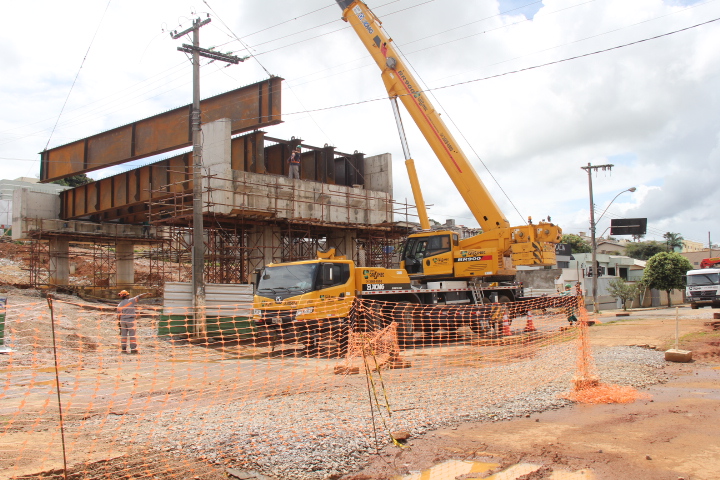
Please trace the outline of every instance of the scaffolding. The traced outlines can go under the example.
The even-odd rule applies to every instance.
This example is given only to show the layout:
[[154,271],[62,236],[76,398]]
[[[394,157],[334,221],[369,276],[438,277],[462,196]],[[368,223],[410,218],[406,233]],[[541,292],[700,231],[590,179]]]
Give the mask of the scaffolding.
[[[203,216],[205,257],[204,269],[206,283],[247,283],[252,281],[252,274],[268,263],[315,259],[318,252],[329,248],[352,249],[343,253],[359,265],[390,268],[397,267],[399,246],[410,229],[387,221],[378,224],[358,223],[357,219],[371,219],[373,214],[387,220],[397,215],[408,217],[411,206],[393,201],[388,194],[381,202],[386,210],[378,212],[373,196],[376,192],[312,182],[288,182],[282,177],[264,175],[262,184],[252,177],[241,175],[233,179],[206,177],[222,188],[208,187],[203,190],[204,206]],[[157,199],[149,204],[148,216],[150,223],[163,238],[162,249],[154,251],[155,262],[164,265],[163,281],[191,281],[192,191],[163,195],[159,193],[176,190],[178,185],[165,185],[151,195]],[[219,199],[234,199],[225,204]]]

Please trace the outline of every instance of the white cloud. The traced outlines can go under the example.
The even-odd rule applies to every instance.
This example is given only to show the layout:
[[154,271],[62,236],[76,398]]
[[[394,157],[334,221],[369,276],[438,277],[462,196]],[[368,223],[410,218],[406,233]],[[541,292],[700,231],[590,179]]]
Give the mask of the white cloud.
[[[720,239],[720,221],[717,216],[720,149],[720,97],[716,94],[720,68],[720,21],[655,40],[538,69],[434,91],[448,125],[452,119],[520,211],[519,216],[456,129],[449,127],[509,219],[516,224],[529,215],[536,219],[549,215],[568,232],[588,231],[587,175],[580,167],[589,163],[617,163],[611,175],[594,178],[597,207],[602,211],[617,193],[635,185],[639,191],[621,195],[610,207],[603,224],[614,215],[649,217],[650,237],[672,230],[694,240],[706,241],[708,230]],[[531,22],[520,14],[496,15],[512,6],[508,3],[443,0],[412,7],[422,2],[403,0],[374,9],[385,27],[430,87],[438,87],[555,61],[651,37],[720,17],[720,1],[698,2],[691,6],[657,0],[545,0]],[[313,145],[333,144],[341,151],[361,150],[367,154],[393,153],[396,198],[411,198],[396,130],[388,100],[298,115],[292,113],[386,97],[377,67],[370,63],[361,43],[340,19],[340,8],[321,0],[283,1],[208,1],[219,17],[201,31],[201,44],[246,54],[224,29],[220,18],[241,37],[285,22],[244,39],[266,69],[287,79],[283,97],[284,124],[268,130],[273,137],[301,137]],[[190,65],[167,34],[160,31],[188,26],[192,4],[206,12],[205,3],[149,2],[111,2],[50,145],[57,145],[191,102]],[[0,79],[0,156],[7,178],[37,173],[37,163],[4,159],[37,159],[48,138],[107,3],[87,0],[66,4],[40,0],[10,4],[5,17],[14,19],[1,31],[3,75]],[[431,216],[441,221],[452,217],[469,226],[475,223],[408,115],[403,118]],[[205,97],[262,79],[266,72],[253,60],[226,69],[214,64],[203,67],[202,93]]]

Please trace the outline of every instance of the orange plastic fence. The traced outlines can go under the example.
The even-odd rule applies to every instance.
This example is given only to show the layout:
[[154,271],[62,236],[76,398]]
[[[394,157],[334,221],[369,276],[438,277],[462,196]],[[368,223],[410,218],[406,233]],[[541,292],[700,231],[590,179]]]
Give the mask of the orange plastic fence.
[[587,318],[579,298],[555,296],[513,303],[472,306],[425,306],[356,300],[350,317],[313,323],[295,322],[295,326],[258,320],[259,327],[247,317],[252,305],[236,305],[237,317],[195,319],[192,310],[168,316],[161,308],[141,304],[136,311],[137,354],[121,352],[117,308],[55,300],[19,305],[8,305],[4,341],[14,352],[0,356],[0,478],[8,478],[194,478],[225,478],[226,468],[262,471],[277,478],[319,478],[346,473],[363,465],[369,455],[395,442],[399,430],[416,434],[464,420],[480,420],[492,417],[490,407],[525,392],[559,381],[570,391],[572,374],[578,375],[575,359],[579,352],[577,319]]

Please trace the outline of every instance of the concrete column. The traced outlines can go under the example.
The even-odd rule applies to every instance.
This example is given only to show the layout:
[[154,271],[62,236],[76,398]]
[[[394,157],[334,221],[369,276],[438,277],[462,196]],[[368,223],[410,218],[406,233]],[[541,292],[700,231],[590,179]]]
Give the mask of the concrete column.
[[134,284],[134,243],[124,241],[122,242],[118,241],[116,244],[116,285],[121,288],[125,288]]
[[212,213],[227,214],[233,209],[233,191],[231,163],[231,119],[220,119],[202,126],[203,140],[203,164],[208,175],[213,176],[204,180],[204,185],[211,191],[203,194],[203,200],[210,204],[209,209]]
[[49,242],[49,281],[51,285],[69,285],[69,240],[61,238],[51,238]]
[[377,155],[364,158],[364,188],[367,190],[385,192],[392,196],[393,192],[392,171],[392,158],[390,153]]

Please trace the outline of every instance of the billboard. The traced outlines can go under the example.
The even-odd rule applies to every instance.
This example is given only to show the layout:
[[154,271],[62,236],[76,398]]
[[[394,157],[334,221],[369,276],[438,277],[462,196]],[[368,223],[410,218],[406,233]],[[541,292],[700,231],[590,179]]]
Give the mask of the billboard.
[[555,250],[556,256],[567,256],[567,257],[571,256],[571,246],[568,244],[564,244],[560,243],[555,245]]
[[611,219],[610,235],[645,235],[647,228],[647,218],[633,218],[629,219]]

